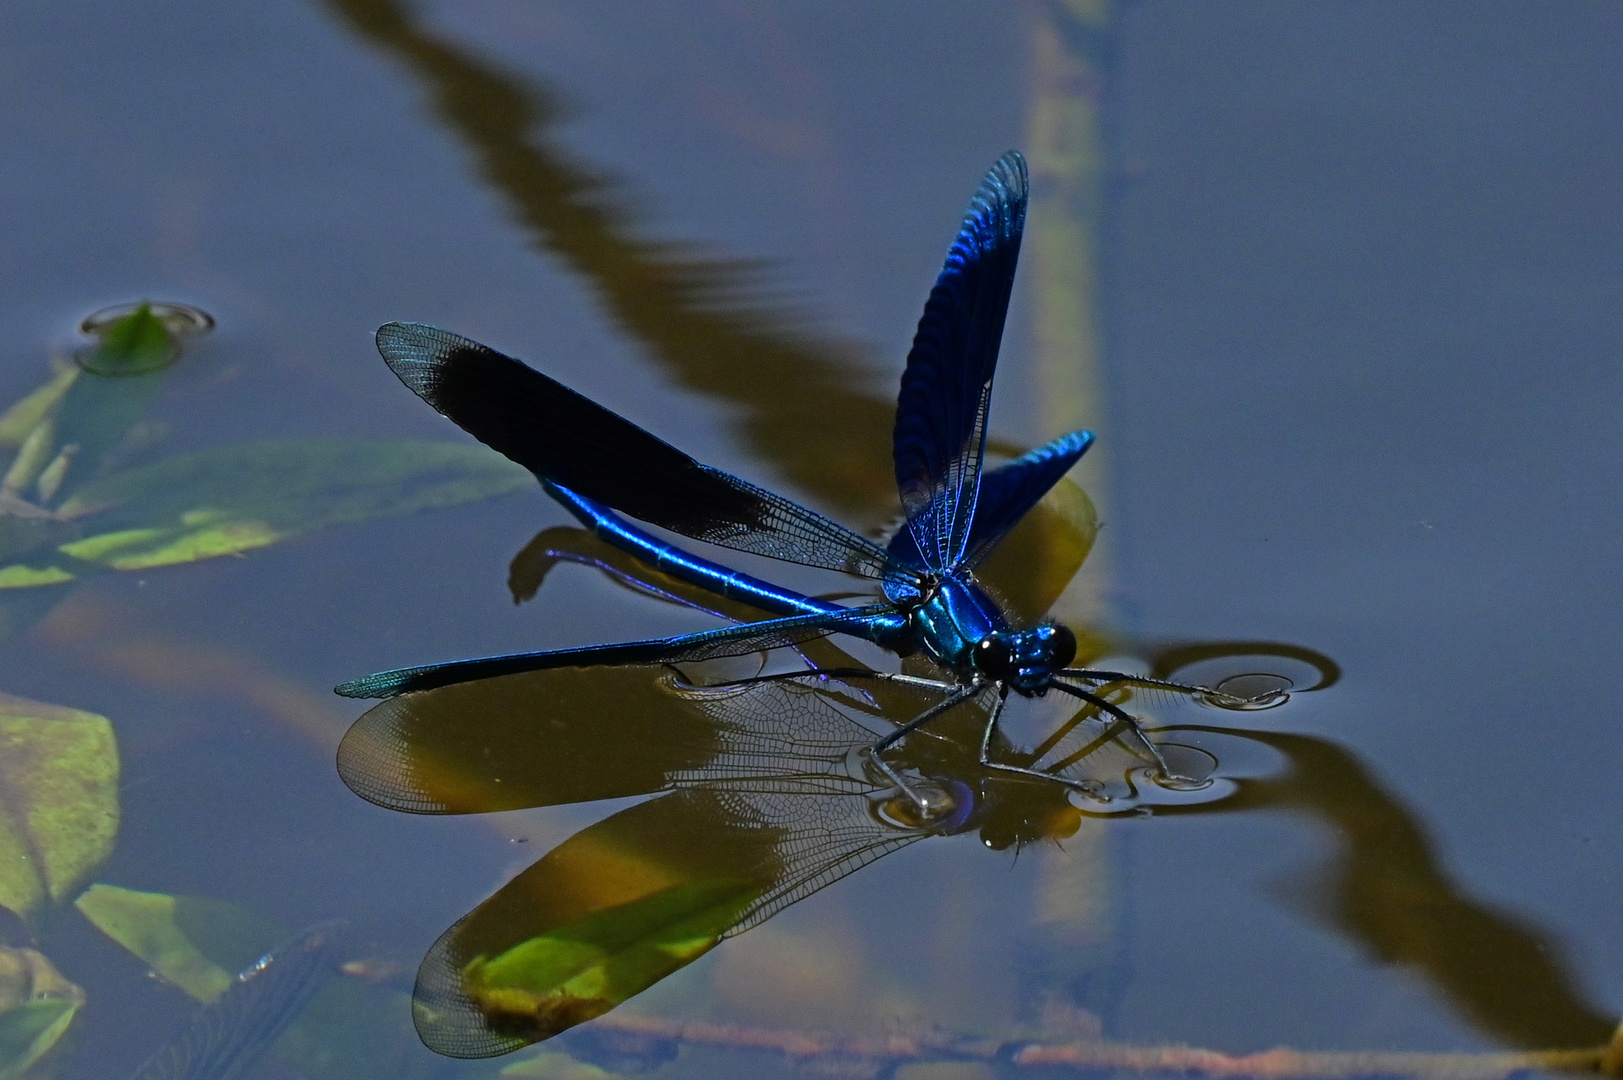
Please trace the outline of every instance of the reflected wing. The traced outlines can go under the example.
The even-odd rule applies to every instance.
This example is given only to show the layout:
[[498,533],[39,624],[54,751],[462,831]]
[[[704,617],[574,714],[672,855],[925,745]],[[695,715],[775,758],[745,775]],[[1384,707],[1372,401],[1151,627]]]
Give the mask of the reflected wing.
[[225,993],[201,1011],[188,1026],[144,1063],[131,1080],[216,1080],[243,1075],[301,1013],[338,967],[341,952],[339,923],[323,923],[282,945],[237,976]]
[[964,552],[975,510],[992,383],[1021,241],[1027,198],[1027,176],[1024,158],[1012,150],[995,164],[977,190],[957,238],[927,302],[902,378],[893,437],[893,455],[899,492],[917,550],[923,554],[923,565],[939,571],[954,567]]
[[774,558],[878,578],[900,571],[880,546],[800,505],[697,461],[609,410],[513,358],[443,330],[422,324],[390,323],[378,329],[377,347],[393,371],[409,388],[476,438],[539,475],[635,518],[702,541]]
[[417,1030],[430,1049],[459,1058],[502,1054],[600,1015],[697,958],[721,941],[878,858],[931,833],[889,825],[873,813],[874,784],[847,765],[851,751],[873,738],[821,684],[764,683],[748,690],[695,691],[700,708],[710,713],[719,733],[717,758],[675,782],[697,785],[629,808],[571,837],[449,929],[434,945],[419,970],[415,994]]
[[718,753],[711,722],[646,667],[567,668],[515,674],[400,695],[375,706],[352,725],[338,750],[338,770],[345,783],[364,799],[392,809],[423,814],[457,814],[518,809],[648,794],[670,788],[672,775],[700,767]]
[[741,655],[789,646],[798,642],[836,632],[861,633],[871,620],[895,613],[891,605],[886,604],[743,624],[672,637],[478,658],[390,670],[351,680],[334,688],[338,695],[357,698],[391,698],[402,694],[517,673],[561,668],[660,664],[690,662]]
[[[404,812],[438,814],[492,812],[641,795],[708,782],[809,776],[844,764],[846,751],[875,737],[859,722],[810,697],[809,691],[764,683],[736,689],[695,688],[637,667],[551,670],[516,674],[401,695],[375,706],[352,725],[338,751],[338,773],[352,790],[373,803]],[[854,690],[852,704],[869,715],[906,715],[911,704]]]
[[738,926],[788,871],[785,853],[815,844],[824,864],[843,863],[821,886],[926,834],[889,831],[869,815],[864,795],[788,795],[779,801],[801,823],[789,832],[759,820],[750,801],[721,790],[689,789],[636,805],[573,836],[445,932],[418,968],[413,1013],[419,1035],[432,1051],[458,1058],[501,1055],[595,1018],[702,956]]
[[[879,684],[858,688],[835,680],[808,676],[731,689],[694,691],[693,702],[714,720],[719,752],[703,769],[676,780],[708,789],[736,820],[772,835],[771,875],[724,936],[740,933],[888,853],[924,836],[963,824],[972,808],[968,804],[943,815],[931,828],[906,829],[880,821],[873,809],[883,786],[869,777],[853,754],[871,744],[877,732],[923,711],[957,688],[947,683],[934,690]],[[963,772],[971,759],[953,756],[949,762],[932,755],[921,777]],[[908,772],[920,764],[903,748],[893,760]],[[967,702],[949,715],[974,714],[978,704]]]
[[[1023,519],[1095,441],[1091,431],[1077,431],[1061,437],[982,475],[963,564],[971,569],[987,557],[1008,532]],[[888,550],[898,561],[908,565],[926,565],[912,530],[904,527],[889,541]]]

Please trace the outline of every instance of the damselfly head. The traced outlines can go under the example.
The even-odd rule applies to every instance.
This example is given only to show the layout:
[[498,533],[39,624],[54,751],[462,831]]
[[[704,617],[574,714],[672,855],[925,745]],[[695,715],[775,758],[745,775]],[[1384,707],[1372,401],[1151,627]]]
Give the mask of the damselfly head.
[[973,663],[978,672],[993,680],[1004,683],[1022,695],[1040,694],[1048,685],[1055,673],[1070,663],[1076,655],[1077,643],[1074,635],[1068,628],[1056,623],[1046,623],[1023,631],[995,631],[978,642],[973,651]]

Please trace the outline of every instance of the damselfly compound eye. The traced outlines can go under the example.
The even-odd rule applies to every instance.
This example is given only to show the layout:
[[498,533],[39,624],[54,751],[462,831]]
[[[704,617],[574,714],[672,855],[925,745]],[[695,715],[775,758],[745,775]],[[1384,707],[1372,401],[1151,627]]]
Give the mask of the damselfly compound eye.
[[1058,669],[1068,666],[1075,658],[1077,651],[1077,643],[1074,633],[1061,624],[1052,624],[1042,628],[1050,650],[1049,660],[1053,668]]
[[984,638],[976,644],[974,651],[974,663],[976,668],[983,673],[997,679],[1009,678],[1013,673],[1012,666],[1013,656],[1010,644],[1003,635],[993,634]]

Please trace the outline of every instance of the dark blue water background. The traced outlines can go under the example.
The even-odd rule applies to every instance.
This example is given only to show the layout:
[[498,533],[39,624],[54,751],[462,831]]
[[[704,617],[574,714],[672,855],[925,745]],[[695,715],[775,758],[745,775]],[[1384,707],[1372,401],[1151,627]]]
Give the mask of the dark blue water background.
[[[1623,640],[1623,423],[1623,12],[1608,4],[1127,4],[1112,17],[1104,96],[1111,178],[1102,253],[1104,475],[1078,474],[1100,490],[1110,559],[1096,581],[1114,629],[1150,638],[1282,639],[1323,650],[1347,672],[1334,689],[1240,721],[1334,739],[1421,829],[1452,889],[1546,934],[1576,993],[1613,1018],[1623,1006],[1623,927],[1615,888],[1623,851],[1616,643]],[[177,368],[156,408],[177,450],[285,436],[462,438],[388,376],[369,337],[388,318],[436,322],[526,358],[708,461],[872,527],[892,510],[882,499],[809,490],[740,436],[750,405],[692,387],[606,312],[588,275],[538,246],[407,60],[364,34],[364,11],[408,12],[418,34],[478,60],[561,112],[529,136],[558,159],[605,175],[642,235],[754,259],[815,339],[846,342],[849,386],[889,398],[923,298],[974,183],[1000,151],[1028,145],[1037,8],[1009,3],[570,3],[493,0],[434,6],[23,2],[0,10],[0,402],[30,390],[89,309],[145,296],[196,303],[220,328]],[[582,573],[559,573],[541,601],[515,608],[503,586],[508,558],[540,527],[566,519],[539,492],[329,531],[237,558],[95,580],[68,593],[42,627],[0,643],[0,689],[111,716],[124,749],[124,834],[100,881],[235,900],[291,927],[347,917],[363,949],[412,964],[443,927],[602,808],[477,821],[406,818],[361,803],[335,777],[331,742],[359,709],[327,695],[335,681],[406,662],[630,636],[694,624]],[[1326,912],[1341,837],[1320,819],[1284,812],[1112,821],[1060,849],[992,854],[968,840],[923,843],[881,862],[722,948],[629,1006],[657,1014],[856,1032],[917,1023],[993,1031],[1016,1020],[1054,909],[1080,927],[1075,968],[1112,1038],[1224,1048],[1469,1049],[1503,1045],[1421,970],[1389,963]],[[73,1076],[118,1075],[186,1006],[67,914],[52,953],[93,995]],[[1004,356],[993,434],[1021,446],[1048,439],[1023,278]],[[772,1059],[698,1054],[659,1075],[772,1075]],[[445,1074],[495,1076],[496,1062]]]

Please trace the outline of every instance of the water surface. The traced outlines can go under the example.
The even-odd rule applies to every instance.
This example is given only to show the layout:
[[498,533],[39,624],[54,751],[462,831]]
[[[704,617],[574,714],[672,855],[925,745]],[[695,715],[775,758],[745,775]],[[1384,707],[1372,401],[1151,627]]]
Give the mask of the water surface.
[[[993,418],[993,439],[1017,451],[1087,422],[1102,440],[1077,473],[1106,521],[1100,546],[1057,610],[1133,648],[1188,641],[1288,641],[1334,657],[1344,677],[1277,710],[1199,717],[1266,734],[1231,765],[1261,778],[1226,807],[1086,824],[1066,842],[994,853],[966,837],[912,844],[725,945],[625,1007],[642,1015],[858,1034],[930,1028],[1008,1039],[1069,1008],[1073,1033],[1225,1049],[1482,1050],[1601,1042],[1623,1008],[1623,939],[1612,882],[1623,851],[1616,703],[1607,676],[1623,618],[1615,559],[1623,291],[1617,11],[1606,5],[1122,5],[1093,21],[1082,4],[464,4],[337,0],[204,9],[178,4],[8,5],[0,19],[2,226],[0,404],[33,390],[91,310],[144,297],[196,304],[219,323],[167,373],[146,412],[166,456],[271,438],[465,439],[388,376],[368,336],[388,318],[435,322],[527,359],[706,460],[872,530],[896,513],[887,457],[890,403],[920,306],[976,179],[1008,147],[1031,152],[1038,185]],[[235,902],[287,933],[341,916],[356,955],[409,971],[441,930],[532,860],[620,803],[480,819],[408,818],[364,804],[338,782],[330,753],[357,709],[327,692],[339,680],[401,663],[670,632],[702,622],[566,566],[523,606],[507,595],[508,560],[563,511],[529,485],[499,498],[323,529],[235,557],[90,577],[8,606],[0,692],[106,715],[122,753],[119,845],[96,882]],[[35,944],[88,993],[61,1075],[124,1076],[194,1007],[65,906],[6,936]],[[346,1040],[316,1027],[255,1076],[495,1076],[509,1061],[464,1065],[433,1057],[412,1036],[399,974],[339,984],[373,1026]],[[655,1076],[788,1075],[775,1055],[687,1048]],[[562,1048],[616,1068],[587,1037]]]

